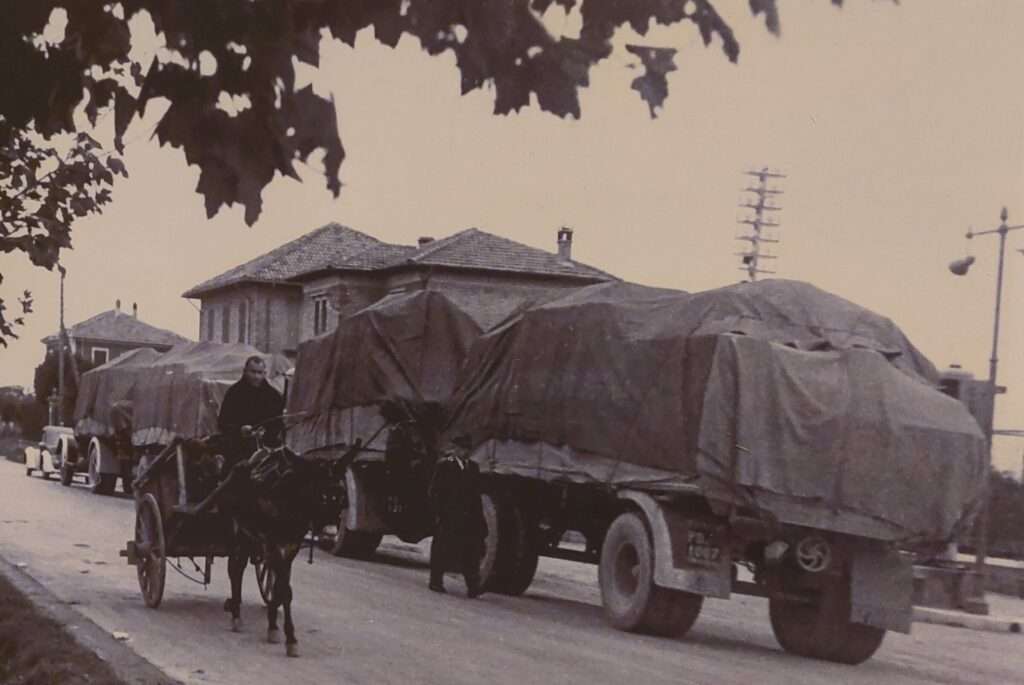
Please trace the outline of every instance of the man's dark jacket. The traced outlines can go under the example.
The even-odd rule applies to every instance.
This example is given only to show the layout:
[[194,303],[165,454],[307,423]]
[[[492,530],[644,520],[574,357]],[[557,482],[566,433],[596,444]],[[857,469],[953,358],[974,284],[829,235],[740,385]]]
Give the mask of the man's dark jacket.
[[430,496],[436,516],[437,534],[458,542],[457,544],[478,546],[480,552],[487,533],[487,528],[482,509],[480,476],[478,464],[468,460],[464,460],[464,467],[460,467],[454,456],[437,461],[430,489]]
[[266,429],[264,443],[273,446],[280,444],[283,428],[283,422],[280,418],[284,411],[284,400],[281,394],[264,380],[259,386],[253,387],[243,378],[229,388],[222,403],[218,418],[218,428],[225,440],[227,452],[238,458],[247,457],[255,450],[255,442],[241,437],[240,430],[243,425],[255,426],[262,424]]

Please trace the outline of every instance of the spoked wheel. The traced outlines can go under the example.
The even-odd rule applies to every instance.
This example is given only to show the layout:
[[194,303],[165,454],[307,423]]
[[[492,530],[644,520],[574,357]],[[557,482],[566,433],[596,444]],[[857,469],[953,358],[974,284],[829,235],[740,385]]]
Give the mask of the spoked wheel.
[[253,564],[257,579],[258,586],[261,597],[265,604],[269,605],[272,599],[273,588],[276,580],[276,575],[269,565],[259,558],[253,558]]
[[156,499],[153,495],[147,493],[139,501],[137,507],[135,535],[135,542],[137,557],[136,567],[140,589],[146,605],[155,609],[160,605],[164,589],[166,570],[166,547],[162,519]]

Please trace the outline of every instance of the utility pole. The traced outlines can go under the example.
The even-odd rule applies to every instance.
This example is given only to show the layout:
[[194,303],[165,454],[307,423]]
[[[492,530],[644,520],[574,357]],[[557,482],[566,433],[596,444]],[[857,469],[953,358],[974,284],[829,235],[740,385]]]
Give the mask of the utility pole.
[[760,268],[760,260],[777,259],[775,255],[763,252],[763,244],[779,243],[777,239],[764,233],[764,229],[778,227],[779,223],[769,218],[766,213],[778,211],[782,208],[770,200],[773,196],[781,195],[783,191],[768,186],[769,179],[785,179],[785,175],[776,170],[770,170],[767,166],[758,170],[745,171],[745,175],[758,178],[758,185],[745,187],[744,191],[753,194],[753,198],[745,200],[739,206],[745,209],[752,210],[752,214],[740,219],[738,223],[750,226],[750,233],[737,236],[737,240],[750,241],[750,249],[736,254],[742,258],[741,270],[747,272],[750,281],[755,281],[758,274],[772,274],[776,272]]
[[58,372],[58,388],[57,425],[64,426],[64,408],[65,388],[64,365],[64,358],[67,342],[66,332],[64,320],[64,282],[66,271],[64,267],[58,263],[58,269],[60,276],[59,331]]

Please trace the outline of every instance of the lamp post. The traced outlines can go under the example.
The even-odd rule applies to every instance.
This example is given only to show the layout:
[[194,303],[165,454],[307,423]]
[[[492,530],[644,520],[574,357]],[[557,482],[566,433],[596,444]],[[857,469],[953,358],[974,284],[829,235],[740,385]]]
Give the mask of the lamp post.
[[[985,559],[987,554],[988,542],[989,504],[988,479],[991,466],[993,429],[994,399],[997,389],[998,350],[1006,237],[1010,231],[1022,229],[1024,225],[1007,226],[1008,212],[1004,206],[1000,215],[1001,222],[999,226],[991,230],[977,231],[969,230],[965,237],[970,240],[977,236],[994,234],[999,236],[999,249],[992,347],[990,360],[988,384],[993,400],[993,410],[986,413],[983,429],[986,437],[987,449],[985,492],[978,515],[976,527],[975,571],[983,577]],[[953,262],[948,266],[951,272],[959,276],[964,276],[975,261],[973,255]]]

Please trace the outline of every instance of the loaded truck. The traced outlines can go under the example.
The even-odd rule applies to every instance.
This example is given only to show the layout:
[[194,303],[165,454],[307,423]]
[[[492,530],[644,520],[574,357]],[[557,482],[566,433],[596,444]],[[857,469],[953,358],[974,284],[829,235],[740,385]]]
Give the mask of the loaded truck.
[[245,360],[252,355],[262,356],[267,364],[267,379],[281,391],[284,385],[284,375],[292,366],[282,355],[266,355],[246,344],[221,344],[210,342],[181,343],[162,354],[146,348],[131,351],[82,375],[81,384],[76,402],[74,435],[62,435],[57,450],[62,482],[68,486],[75,472],[85,473],[91,490],[98,494],[112,494],[119,478],[124,492],[129,492],[141,460],[148,454],[155,454],[177,437],[194,438],[216,433],[219,407],[227,388],[241,377]]
[[[856,665],[874,655],[888,631],[910,632],[913,552],[937,551],[967,525],[984,489],[985,436],[961,403],[939,391],[936,369],[890,320],[806,284],[780,280],[744,284],[695,294],[618,283],[598,284],[524,311],[483,335],[450,324],[468,317],[436,292],[393,298],[340,323],[338,332],[300,347],[290,408],[306,412],[303,427],[289,435],[299,449],[336,449],[357,439],[374,446],[350,467],[335,549],[342,553],[368,554],[387,532],[414,541],[431,534],[423,506],[426,467],[401,468],[401,463],[427,464],[449,437],[468,433],[484,480],[488,538],[480,569],[488,590],[516,595],[528,589],[541,555],[596,564],[605,616],[616,628],[667,636],[682,636],[696,623],[705,598],[749,594],[768,598],[771,627],[784,650],[803,656]],[[395,430],[402,407],[426,406],[441,403],[444,426],[423,425],[418,442]],[[407,409],[405,427],[417,426],[416,410]]]

